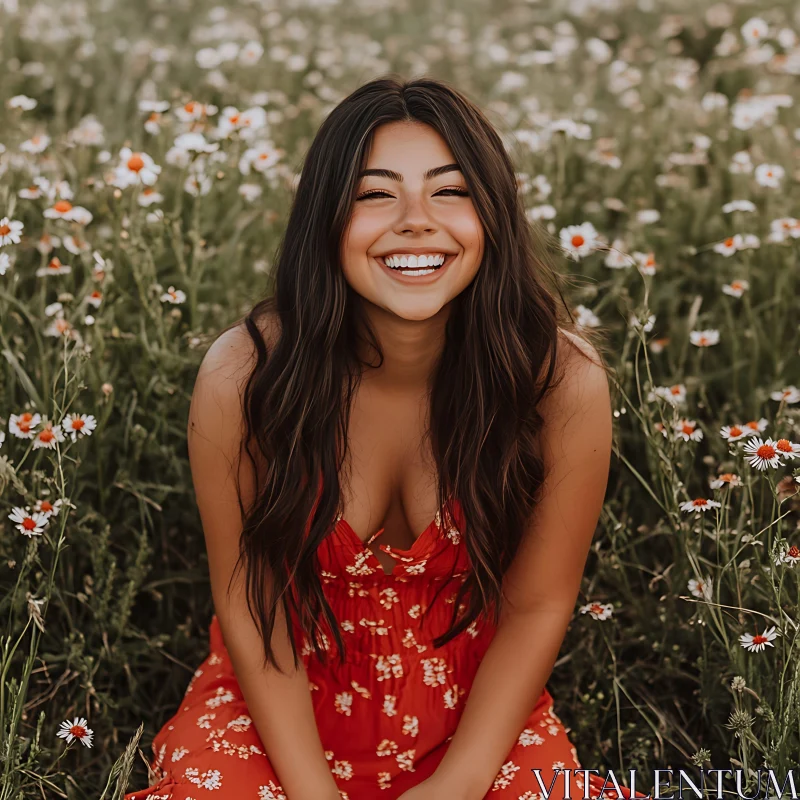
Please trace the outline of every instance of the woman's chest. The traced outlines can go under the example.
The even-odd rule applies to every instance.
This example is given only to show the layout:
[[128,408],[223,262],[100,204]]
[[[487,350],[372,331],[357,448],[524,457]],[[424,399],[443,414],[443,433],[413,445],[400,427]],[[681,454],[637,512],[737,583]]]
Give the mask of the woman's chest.
[[381,530],[378,540],[368,545],[388,570],[394,562],[378,548],[377,543],[400,549],[409,549],[432,522],[438,511],[438,475],[429,439],[424,404],[420,401],[415,404],[410,398],[401,399],[366,393],[359,396],[353,404],[347,432],[347,447],[339,478],[342,497],[343,517],[365,545]]

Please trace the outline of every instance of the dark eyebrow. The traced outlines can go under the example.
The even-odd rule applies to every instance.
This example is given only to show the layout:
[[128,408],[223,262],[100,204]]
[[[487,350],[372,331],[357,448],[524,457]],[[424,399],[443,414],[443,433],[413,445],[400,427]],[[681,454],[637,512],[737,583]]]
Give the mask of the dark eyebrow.
[[[375,168],[373,169],[366,169],[359,173],[358,177],[370,176],[383,177],[400,182],[403,182],[403,176],[399,173],[386,169]],[[459,165],[455,163],[449,164],[433,168],[427,171],[423,176],[426,181],[445,173],[453,171],[460,171]]]

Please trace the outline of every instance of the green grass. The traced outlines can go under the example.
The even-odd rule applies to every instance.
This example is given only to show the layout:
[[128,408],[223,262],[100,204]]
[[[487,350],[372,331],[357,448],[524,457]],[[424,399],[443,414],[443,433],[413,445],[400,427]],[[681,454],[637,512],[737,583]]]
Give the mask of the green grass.
[[[796,107],[799,54],[791,4],[629,3],[454,2],[285,8],[264,2],[206,3],[20,3],[0,2],[0,217],[24,223],[21,239],[0,248],[0,488],[0,798],[115,798],[146,783],[150,740],[177,707],[197,664],[205,657],[212,605],[202,530],[193,494],[184,434],[194,376],[208,341],[267,292],[267,277],[305,150],[329,108],[364,81],[391,71],[448,79],[484,107],[512,149],[528,209],[554,208],[541,222],[553,234],[586,222],[626,253],[654,254],[656,274],[608,266],[604,249],[562,263],[574,316],[605,331],[614,369],[615,446],[608,492],[575,613],[549,685],[583,764],[620,770],[699,766],[790,769],[800,751],[800,567],[779,557],[800,540],[799,460],[760,470],[749,464],[741,442],[721,437],[721,427],[765,419],[762,439],[799,441],[800,403],[788,390],[800,375],[798,226],[771,240],[771,224],[797,213],[800,124]],[[226,106],[265,108],[269,123],[261,136],[280,157],[266,173],[240,171],[240,159],[254,142],[212,134]],[[219,109],[195,127],[220,149],[188,160],[208,175],[207,194],[186,191],[192,168],[172,158],[174,138],[190,128],[176,113],[192,100]],[[97,424],[91,434],[44,449],[12,433],[11,417],[28,411],[58,425],[67,414],[92,414]],[[137,187],[118,188],[111,183],[123,146],[147,153],[161,169],[154,186],[164,199],[143,208]],[[87,224],[44,216],[65,193],[19,196],[38,177],[69,183],[72,204],[92,212]],[[214,70],[197,65],[201,49],[255,40],[265,48],[257,62],[224,61]],[[38,536],[23,535],[8,515],[44,500],[62,503]],[[84,717],[93,732],[92,748],[57,737],[60,722]],[[791,102],[756,108],[751,126],[733,109],[749,97],[785,95]],[[775,626],[780,635],[760,653],[746,650],[738,637]],[[747,46],[741,27],[756,15],[769,23],[760,50]],[[148,133],[139,100],[165,100],[159,132]],[[713,247],[736,234],[758,236],[758,244],[724,255]],[[44,235],[83,239],[86,249],[42,248]],[[675,409],[652,390],[685,386],[686,402]],[[676,439],[673,426],[685,418],[695,423],[702,440]],[[587,138],[549,129],[560,118],[587,125]],[[785,174],[775,187],[761,184],[760,164],[781,166]],[[614,613],[603,621],[579,610],[589,602],[610,603]],[[680,508],[698,497],[721,503],[698,514]],[[56,257],[73,269],[67,274],[36,275]],[[735,472],[742,485],[713,489],[708,480]],[[718,330],[719,343],[700,348],[691,333]],[[709,577],[712,592],[692,594],[688,581]],[[33,109],[10,108],[7,101],[21,94],[36,101]],[[736,279],[750,283],[740,298],[721,289]],[[751,200],[754,211],[722,210],[731,200]],[[743,151],[749,153],[751,171],[731,171]],[[186,295],[180,304],[161,299],[172,286]],[[35,135],[51,138],[42,152],[29,152]],[[239,193],[243,183],[262,189],[254,201]],[[95,115],[103,136],[95,141],[86,115]],[[660,212],[652,223],[636,217],[648,208]],[[103,294],[98,308],[86,302],[94,290]],[[55,319],[67,333],[48,334]]]

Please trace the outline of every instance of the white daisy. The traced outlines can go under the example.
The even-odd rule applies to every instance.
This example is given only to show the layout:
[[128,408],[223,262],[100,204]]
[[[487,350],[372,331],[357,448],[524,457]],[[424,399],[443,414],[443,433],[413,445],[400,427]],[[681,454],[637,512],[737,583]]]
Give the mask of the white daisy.
[[66,434],[71,437],[73,442],[77,440],[79,434],[81,438],[91,435],[91,432],[96,428],[97,422],[94,416],[90,414],[67,414],[60,423],[63,430]]
[[760,470],[764,470],[769,467],[776,468],[783,466],[783,462],[780,460],[781,454],[776,447],[776,443],[769,436],[765,441],[757,436],[752,436],[750,440],[743,445],[743,451],[750,456],[746,459],[751,466]]
[[159,299],[163,302],[168,302],[174,304],[180,304],[186,301],[186,294],[181,290],[177,289],[173,286],[169,286],[167,292],[163,293]]
[[45,422],[43,428],[35,434],[33,449],[50,449],[55,450],[57,443],[63,442],[65,438],[60,425],[54,425],[50,422]]
[[713,500],[709,500],[705,498],[696,498],[693,500],[686,501],[680,504],[680,509],[687,513],[692,512],[697,513],[704,512],[712,508],[721,508],[721,503]]
[[800,402],[800,390],[792,384],[780,390],[770,394],[770,399],[789,404]]
[[766,646],[774,647],[772,642],[779,634],[776,630],[774,625],[770,628],[764,630],[762,634],[753,635],[749,633],[744,634],[739,637],[740,642],[742,647],[750,651],[763,651]]
[[74,739],[78,740],[87,747],[91,748],[92,742],[93,730],[87,727],[88,721],[84,718],[75,717],[72,722],[68,720],[60,723],[60,728],[57,732],[58,737],[65,738],[68,744]]
[[690,331],[690,342],[699,347],[706,347],[718,344],[720,336],[719,331],[715,329],[700,330]]
[[585,222],[580,225],[572,225],[561,229],[559,233],[562,248],[569,257],[577,261],[597,250],[600,245],[604,243],[591,222]]
[[142,152],[133,152],[129,147],[124,147],[119,152],[120,162],[115,171],[111,184],[121,189],[136,184],[153,185],[161,171],[161,167],[154,163],[153,159],[147,154]]
[[609,603],[603,604],[595,602],[590,602],[580,607],[579,611],[583,614],[589,613],[594,619],[603,620],[610,618],[613,612],[613,606]]
[[8,517],[12,521],[19,532],[30,538],[34,536],[41,535],[49,520],[49,515],[41,512],[32,512],[29,508],[14,507]]
[[9,431],[18,438],[27,439],[33,438],[34,434],[34,429],[41,423],[41,415],[38,413],[24,412],[21,415],[11,414],[9,422]]
[[11,220],[7,217],[3,217],[0,221],[0,246],[4,246],[10,244],[18,244],[21,239],[21,235],[24,225],[21,221]]

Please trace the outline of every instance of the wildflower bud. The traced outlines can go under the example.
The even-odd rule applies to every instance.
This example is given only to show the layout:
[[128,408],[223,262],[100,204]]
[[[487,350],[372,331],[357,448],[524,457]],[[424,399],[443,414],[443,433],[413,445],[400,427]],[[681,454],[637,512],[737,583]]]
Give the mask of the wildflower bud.
[[106,382],[101,385],[101,390],[107,398],[111,394],[113,390],[113,384]]
[[746,688],[746,684],[745,679],[741,676],[735,676],[732,680],[730,685],[732,689],[736,691],[741,692]]
[[119,199],[122,195],[122,191],[118,188],[114,190],[113,195],[115,199]]
[[751,729],[755,718],[748,711],[737,709],[730,714],[728,722],[724,726],[733,732],[737,738]]

